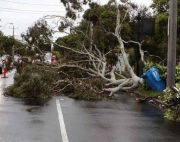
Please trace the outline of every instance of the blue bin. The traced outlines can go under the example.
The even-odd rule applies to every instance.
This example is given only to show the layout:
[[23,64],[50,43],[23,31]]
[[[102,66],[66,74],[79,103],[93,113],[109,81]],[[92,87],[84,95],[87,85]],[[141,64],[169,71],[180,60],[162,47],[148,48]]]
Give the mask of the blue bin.
[[149,69],[145,74],[144,72],[142,76],[141,76],[144,80],[145,78],[145,80],[150,86],[153,90],[159,91],[163,91],[165,88],[166,87],[164,81],[161,79],[157,69],[154,65],[153,67]]

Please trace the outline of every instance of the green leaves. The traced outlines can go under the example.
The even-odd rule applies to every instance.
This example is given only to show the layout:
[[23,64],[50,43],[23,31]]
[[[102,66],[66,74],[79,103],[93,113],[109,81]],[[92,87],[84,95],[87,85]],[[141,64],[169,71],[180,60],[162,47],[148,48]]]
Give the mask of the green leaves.
[[58,74],[56,71],[45,67],[46,68],[35,66],[26,66],[19,75],[16,75],[14,79],[14,84],[6,89],[4,94],[8,96],[13,96],[22,98],[41,99],[48,99],[52,97],[51,88],[53,84],[53,82],[57,81],[58,77],[57,78]]
[[[173,106],[165,109],[164,117],[170,120],[175,121],[180,121],[180,109],[178,105],[180,104],[177,104]],[[165,94],[164,95],[159,97],[159,99],[163,100],[164,102],[170,104],[171,106],[171,101],[173,101],[180,98],[180,93],[176,93],[171,90],[173,89],[170,89],[169,87],[165,89],[164,92]],[[180,89],[180,85],[178,82],[175,86],[179,89]]]
[[103,28],[107,29],[113,32],[116,26],[116,15],[115,11],[104,11],[100,16],[100,23],[102,27]]
[[172,121],[176,121],[180,122],[180,111],[179,110],[175,111],[174,111],[171,109],[166,109],[164,116],[166,118]]
[[[33,44],[39,47],[39,48],[44,50],[44,40],[40,39],[42,38],[46,39],[45,38],[51,39],[52,37],[52,31],[46,21],[41,20],[37,20],[39,21],[36,21],[34,25],[31,27],[29,27],[27,31],[26,32],[26,33],[21,34],[21,36],[29,45],[33,45]],[[39,37],[42,35],[44,37]]]
[[165,0],[153,0],[153,2],[151,6],[152,9],[159,13],[167,12],[169,8],[169,1]]

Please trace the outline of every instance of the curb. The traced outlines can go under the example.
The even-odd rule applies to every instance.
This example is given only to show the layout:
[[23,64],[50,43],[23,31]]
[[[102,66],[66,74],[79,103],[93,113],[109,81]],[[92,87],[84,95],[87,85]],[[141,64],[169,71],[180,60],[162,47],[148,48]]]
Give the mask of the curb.
[[149,97],[144,94],[137,91],[133,91],[135,92],[131,92],[134,94],[134,98],[135,97],[137,102],[139,103],[146,102],[157,107],[159,107],[159,108],[164,110],[164,109],[169,105],[165,103],[155,97]]

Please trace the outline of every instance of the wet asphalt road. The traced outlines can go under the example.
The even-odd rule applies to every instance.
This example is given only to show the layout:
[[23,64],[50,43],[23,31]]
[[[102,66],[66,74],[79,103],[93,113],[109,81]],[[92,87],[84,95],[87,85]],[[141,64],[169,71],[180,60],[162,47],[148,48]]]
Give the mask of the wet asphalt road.
[[61,142],[61,137],[60,133],[58,117],[57,112],[56,105],[53,99],[47,102],[43,103],[35,103],[37,102],[30,103],[30,101],[25,101],[21,99],[15,98],[8,98],[3,96],[2,93],[2,89],[7,86],[8,86],[13,83],[13,82],[12,78],[13,74],[9,74],[7,79],[1,78],[1,84],[0,112],[0,142]]
[[[0,78],[0,142],[162,142],[180,142],[180,123],[171,122],[163,118],[163,113],[157,108],[151,105],[145,104],[137,104],[132,97],[126,94],[119,94],[117,101],[88,102],[86,101],[70,99],[62,95],[56,97],[46,102],[41,103],[35,102],[31,103],[21,99],[4,97],[2,94],[4,88],[13,83],[13,74],[9,74],[7,79]],[[60,129],[56,100],[60,101],[61,108],[67,133],[68,141],[63,141]]]

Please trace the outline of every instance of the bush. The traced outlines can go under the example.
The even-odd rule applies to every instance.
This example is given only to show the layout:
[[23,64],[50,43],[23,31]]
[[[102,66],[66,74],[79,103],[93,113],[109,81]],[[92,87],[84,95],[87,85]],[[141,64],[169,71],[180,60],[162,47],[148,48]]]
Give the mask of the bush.
[[35,66],[27,66],[23,68],[21,73],[14,76],[14,84],[11,86],[5,89],[5,93],[4,94],[8,96],[11,96],[23,98],[44,99],[48,99],[52,97],[51,89],[52,85],[53,82],[56,81],[58,75],[56,71],[53,71],[46,68]]
[[103,82],[100,78],[92,78],[87,80],[81,81],[78,83],[77,82],[75,86],[74,84],[74,90],[73,94],[72,94],[69,96],[76,99],[80,99],[92,101],[102,100],[103,98],[99,93],[100,90],[102,90],[102,86]]
[[[180,121],[180,108],[178,103],[177,102],[179,101],[180,97],[180,93],[176,93],[171,89],[168,87],[164,90],[164,94],[160,96],[159,95],[159,99],[163,101],[163,102],[168,104],[169,106],[169,107],[165,109],[165,111],[164,116],[168,119],[174,121]],[[180,88],[180,84],[176,84],[176,86],[179,90]]]

